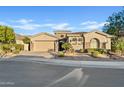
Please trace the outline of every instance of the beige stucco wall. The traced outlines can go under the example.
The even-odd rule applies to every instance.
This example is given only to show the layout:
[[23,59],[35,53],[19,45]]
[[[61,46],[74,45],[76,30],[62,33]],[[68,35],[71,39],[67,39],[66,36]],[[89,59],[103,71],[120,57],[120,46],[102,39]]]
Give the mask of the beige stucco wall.
[[[65,38],[67,37],[67,33],[56,33],[55,35],[60,39]],[[63,37],[60,36],[63,35]]]
[[29,44],[24,44],[24,51],[29,51]]
[[111,38],[107,38],[108,40],[108,42],[106,46],[107,49],[111,49]]
[[[82,42],[80,41],[79,43],[78,39],[81,38],[82,38],[82,41],[83,39],[83,37],[77,37],[79,36],[75,37],[77,36],[73,37],[72,36],[68,38],[68,42],[71,44],[74,49],[74,50],[78,50],[83,49],[83,41]],[[73,42],[72,40],[73,38],[77,38],[77,42]],[[71,42],[70,43],[70,41],[71,41]]]
[[22,40],[16,40],[16,44],[24,44]]
[[91,39],[95,38],[99,40],[100,44],[100,48],[102,48],[102,44],[106,42],[106,49],[111,49],[111,39],[108,37],[104,35],[94,32],[90,33],[84,34],[85,40],[85,48],[90,48],[90,43]]

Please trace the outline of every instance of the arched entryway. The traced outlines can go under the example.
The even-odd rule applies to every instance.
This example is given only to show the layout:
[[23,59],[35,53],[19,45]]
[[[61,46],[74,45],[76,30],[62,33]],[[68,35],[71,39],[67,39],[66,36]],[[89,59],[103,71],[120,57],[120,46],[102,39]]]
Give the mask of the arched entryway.
[[99,40],[95,38],[93,38],[92,40],[91,38],[90,44],[90,48],[99,48],[100,44]]

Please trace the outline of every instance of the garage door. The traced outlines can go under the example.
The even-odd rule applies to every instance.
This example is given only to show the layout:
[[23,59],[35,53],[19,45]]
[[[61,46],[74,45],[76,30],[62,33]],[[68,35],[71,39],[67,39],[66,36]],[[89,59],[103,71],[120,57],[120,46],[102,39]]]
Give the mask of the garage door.
[[41,51],[45,52],[50,50],[54,50],[55,45],[54,47],[54,41],[41,41],[39,42],[34,42],[33,47],[33,51]]

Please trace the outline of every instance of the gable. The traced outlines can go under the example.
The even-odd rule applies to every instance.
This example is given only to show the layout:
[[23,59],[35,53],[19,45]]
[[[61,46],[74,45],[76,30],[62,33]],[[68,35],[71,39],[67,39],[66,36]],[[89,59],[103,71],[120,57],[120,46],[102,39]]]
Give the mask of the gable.
[[91,34],[95,33],[100,35],[103,36],[111,38],[114,36],[108,34],[101,31],[92,31],[86,34],[90,34],[91,32]]
[[95,32],[90,32],[86,34],[84,34],[85,40],[87,42],[89,42],[94,38],[98,39],[100,42],[107,42],[109,38],[110,39],[112,39],[104,34],[99,33]]
[[102,39],[107,38],[107,36],[103,34],[95,32],[90,32],[84,35],[85,36],[91,38],[104,38]]
[[54,36],[50,34],[44,33],[40,33],[42,34],[38,34],[32,37],[31,36],[31,41],[37,40],[42,41],[40,40],[45,41],[45,40],[48,41],[53,41],[58,40],[57,37]]

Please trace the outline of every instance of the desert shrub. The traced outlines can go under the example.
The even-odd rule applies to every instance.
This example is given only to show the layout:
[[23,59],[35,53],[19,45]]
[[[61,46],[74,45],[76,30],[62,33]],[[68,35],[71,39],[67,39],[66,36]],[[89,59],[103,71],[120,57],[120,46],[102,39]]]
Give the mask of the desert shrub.
[[63,50],[64,48],[66,52],[71,50],[72,49],[72,45],[69,43],[63,43],[62,46]]
[[21,51],[19,50],[14,50],[12,52],[15,54],[17,54]]
[[97,51],[93,51],[95,52],[92,52],[92,56],[94,57],[98,57],[99,54],[101,54]]
[[106,54],[107,52],[107,50],[105,49],[96,49],[96,51],[97,51],[101,54]]
[[6,53],[11,52],[11,45],[9,44],[1,44],[0,47],[1,47],[1,51],[4,51]]
[[1,44],[0,47],[0,51],[6,53],[12,52],[15,53],[15,52],[18,53],[22,50],[24,50],[24,46],[20,44]]
[[65,57],[64,52],[58,52],[58,57],[64,57],[64,55]]
[[80,49],[79,52],[83,53],[85,51],[82,49]]
[[24,50],[24,45],[20,44],[14,44],[14,46],[16,50],[21,50],[19,51]]

